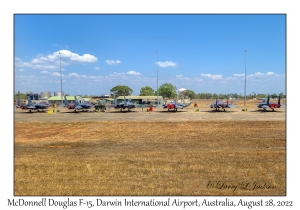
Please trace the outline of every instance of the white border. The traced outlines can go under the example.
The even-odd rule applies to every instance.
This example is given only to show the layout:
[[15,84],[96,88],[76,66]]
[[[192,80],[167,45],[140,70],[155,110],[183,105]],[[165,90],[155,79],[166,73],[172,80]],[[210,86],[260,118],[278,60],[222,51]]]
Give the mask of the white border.
[[[138,0],[132,1],[112,0],[105,2],[101,1],[68,1],[54,0],[50,1],[30,0],[16,0],[14,1],[1,1],[0,6],[1,45],[0,56],[2,63],[1,68],[3,76],[0,86],[2,102],[2,111],[1,130],[2,136],[0,149],[1,159],[1,193],[0,205],[1,209],[6,209],[7,205],[7,199],[13,199],[13,102],[13,80],[14,82],[13,67],[14,52],[13,49],[13,15],[17,13],[65,13],[93,13],[97,14],[102,13],[148,13],[152,14],[156,13],[189,13],[202,14],[206,13],[217,14],[237,13],[239,14],[250,13],[248,14],[259,13],[264,14],[268,13],[287,14],[287,94],[288,98],[287,119],[287,196],[279,197],[270,197],[276,200],[294,200],[293,210],[300,206],[299,205],[297,193],[300,188],[298,179],[299,175],[299,146],[296,134],[298,115],[297,99],[299,95],[297,89],[297,78],[299,69],[300,57],[296,50],[299,49],[299,27],[300,23],[299,14],[299,7],[296,1],[262,0],[243,1],[239,0],[231,1],[220,0],[200,1],[195,0],[185,1],[163,0],[142,1]],[[236,201],[240,198],[253,201],[256,197],[228,197]],[[191,201],[194,197],[177,197]],[[146,200],[150,197],[138,197],[139,200]],[[35,200],[35,197],[24,197],[29,200]],[[56,198],[64,201],[66,197],[58,197]],[[115,197],[104,197],[113,201]],[[270,199],[265,197],[257,197],[259,199]],[[90,197],[94,200],[99,197]],[[208,199],[213,199],[213,197],[208,197]],[[122,196],[117,198],[121,200]]]

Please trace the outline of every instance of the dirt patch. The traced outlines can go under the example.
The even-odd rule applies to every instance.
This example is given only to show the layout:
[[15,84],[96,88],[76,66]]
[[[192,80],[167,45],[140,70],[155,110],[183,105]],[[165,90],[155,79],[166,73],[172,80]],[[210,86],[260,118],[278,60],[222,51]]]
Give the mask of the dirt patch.
[[[204,195],[286,195],[286,130],[285,121],[211,121],[176,122],[120,121],[108,122],[32,122],[28,123],[16,122],[15,127],[14,171],[15,195],[39,195],[70,195]],[[237,186],[235,190],[224,186]],[[259,185],[266,186],[254,188]]]

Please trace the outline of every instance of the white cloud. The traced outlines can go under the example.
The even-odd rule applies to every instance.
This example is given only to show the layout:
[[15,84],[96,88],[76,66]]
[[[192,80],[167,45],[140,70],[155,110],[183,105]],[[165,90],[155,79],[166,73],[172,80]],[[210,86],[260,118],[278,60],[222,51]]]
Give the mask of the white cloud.
[[46,60],[57,59],[61,57],[62,60],[73,61],[83,63],[92,63],[97,61],[98,59],[94,56],[90,54],[84,54],[81,56],[76,53],[74,53],[68,50],[61,50],[56,52],[55,51],[52,55],[48,55],[46,58]]
[[180,75],[176,75],[177,78],[182,78],[184,76]]
[[274,75],[274,72],[267,72],[266,75]]
[[269,72],[265,73],[265,74],[260,72],[256,72],[256,73],[248,75],[246,76],[251,77],[260,76],[258,77],[267,76],[277,76],[277,75],[273,73],[275,72]]
[[234,74],[235,77],[242,77],[243,75],[243,78],[245,74]]
[[76,73],[69,73],[69,76],[74,77],[79,77],[81,76]]
[[88,54],[79,55],[68,50],[61,50],[55,52],[51,54],[44,55],[42,54],[38,54],[35,58],[28,62],[25,62],[20,59],[16,57],[15,58],[15,66],[24,68],[43,69],[56,69],[60,68],[61,65],[69,65],[73,63],[90,63],[97,62],[98,59],[95,56]]
[[19,69],[20,72],[24,72],[26,70],[22,69]]
[[94,67],[95,70],[99,70],[101,68],[99,67]]
[[202,78],[203,77],[209,78],[213,80],[218,80],[222,79],[222,75],[217,75],[205,74],[201,74]]
[[106,63],[109,65],[116,65],[121,63],[121,61],[117,60],[116,61],[112,60],[106,60]]
[[159,66],[164,68],[167,67],[174,67],[178,66],[175,62],[169,61],[165,61],[167,62],[156,62],[155,64]]
[[128,73],[127,71],[127,74],[132,75],[141,75],[141,73],[133,71],[129,71]]
[[[60,77],[61,75],[61,74],[57,72],[53,72],[52,74],[53,76],[57,76]],[[62,76],[64,76],[63,73]]]
[[41,71],[40,73],[47,74],[51,72],[45,71]]
[[[260,72],[256,72],[254,75],[258,76],[263,75],[264,75],[264,74]],[[250,74],[250,76],[251,76],[251,75]]]

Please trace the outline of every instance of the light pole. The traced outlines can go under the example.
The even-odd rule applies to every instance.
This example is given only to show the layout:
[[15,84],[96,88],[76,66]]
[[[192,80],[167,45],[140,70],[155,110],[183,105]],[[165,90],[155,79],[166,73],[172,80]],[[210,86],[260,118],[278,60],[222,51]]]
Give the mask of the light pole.
[[158,100],[158,96],[159,92],[158,87],[158,52],[159,54],[158,50],[156,53],[157,55],[157,63],[156,61],[157,67],[157,108],[158,106],[158,102],[159,104]]
[[60,56],[60,70],[61,84],[61,106],[63,106],[63,101],[62,88],[62,80],[61,67],[61,54],[63,53],[59,52]]
[[245,76],[244,91],[244,109],[247,110],[246,107],[246,50],[243,52],[245,52],[244,56],[245,54]]

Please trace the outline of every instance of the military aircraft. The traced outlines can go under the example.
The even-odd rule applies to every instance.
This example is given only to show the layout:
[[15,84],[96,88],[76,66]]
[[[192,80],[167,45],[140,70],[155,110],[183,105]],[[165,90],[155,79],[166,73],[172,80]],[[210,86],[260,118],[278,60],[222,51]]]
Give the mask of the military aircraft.
[[173,109],[176,113],[177,111],[177,109],[183,109],[184,107],[184,106],[179,104],[178,102],[177,104],[177,100],[174,100],[169,103],[162,105],[164,106],[159,106],[159,108],[165,108],[163,109],[167,108],[168,110],[169,111]]
[[19,96],[18,99],[18,106],[23,109],[29,109],[29,113],[30,112],[33,110],[37,110],[39,113],[40,109],[42,111],[44,111],[44,109],[48,109],[49,106],[50,105],[44,102],[40,102],[36,104],[33,104],[29,96],[28,97],[28,104],[26,105],[22,105]]
[[75,104],[71,103],[69,103],[65,95],[64,97],[64,107],[65,107],[69,109],[75,109]]
[[221,109],[225,110],[223,111],[226,112],[226,108],[232,108],[236,107],[234,106],[230,104],[229,105],[229,101],[228,98],[226,103],[224,102],[220,102],[220,100],[218,99],[216,99],[216,102],[210,105],[210,109],[211,108],[215,109],[215,111],[219,111]]
[[76,97],[77,96],[73,96],[75,97],[75,105],[74,103],[75,107],[74,106],[75,111],[74,109],[75,113],[77,109],[78,110],[87,111],[87,109],[89,109],[93,107],[93,104],[92,104],[88,102],[79,103],[77,98]]
[[271,109],[273,112],[275,108],[279,108],[283,105],[280,104],[280,96],[279,94],[278,103],[276,103],[270,102],[270,96],[269,94],[267,100],[264,100],[260,103],[259,103],[257,107],[260,109],[264,109],[262,110],[266,111],[266,108],[271,108]]
[[18,95],[17,100],[17,106],[15,107],[22,109],[27,109],[28,105],[26,104],[22,104],[22,103]]
[[127,109],[127,111],[131,111],[131,109],[136,108],[136,105],[132,103],[130,98],[128,99],[127,100],[125,96],[124,95],[124,100],[121,104],[117,104],[117,101],[114,96],[114,101],[113,105],[115,109],[120,109],[121,113],[123,110],[123,109]]

